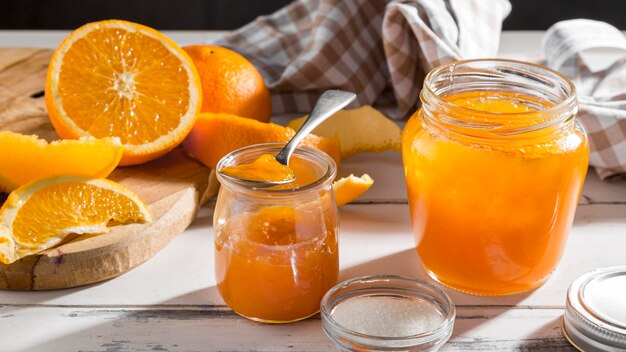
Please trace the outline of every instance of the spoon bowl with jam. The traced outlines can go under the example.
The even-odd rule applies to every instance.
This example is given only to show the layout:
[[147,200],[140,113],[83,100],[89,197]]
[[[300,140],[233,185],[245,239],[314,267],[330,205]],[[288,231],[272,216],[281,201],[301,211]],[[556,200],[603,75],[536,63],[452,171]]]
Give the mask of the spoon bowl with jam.
[[307,119],[299,130],[280,152],[275,156],[268,154],[264,154],[251,163],[237,165],[224,167],[218,171],[222,176],[232,181],[251,187],[260,188],[264,188],[287,184],[293,182],[296,177],[295,173],[289,166],[289,161],[293,153],[302,140],[320,124],[329,117],[341,109],[346,106],[356,98],[356,94],[349,92],[338,90],[327,90],[318,99]]

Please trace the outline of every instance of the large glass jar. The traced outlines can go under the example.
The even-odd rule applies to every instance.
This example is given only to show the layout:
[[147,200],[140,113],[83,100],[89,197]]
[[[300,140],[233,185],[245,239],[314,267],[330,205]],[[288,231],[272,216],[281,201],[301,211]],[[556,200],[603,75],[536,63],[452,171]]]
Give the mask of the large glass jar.
[[[322,296],[336,283],[338,275],[338,213],[332,189],[332,182],[336,174],[335,162],[324,153],[310,147],[299,147],[291,157],[290,164],[296,175],[296,180],[291,184],[261,189],[243,186],[217,174],[221,185],[214,215],[215,270],[218,290],[224,300],[236,313],[253,320],[272,323],[285,323],[304,319],[318,312]],[[263,144],[240,149],[224,157],[217,165],[217,171],[227,166],[251,163],[263,154],[277,154],[285,144]]]
[[444,285],[468,293],[487,295],[511,294],[536,288],[545,282],[560,260],[573,219],[588,165],[589,148],[586,134],[576,120],[577,98],[573,84],[560,73],[538,65],[508,60],[487,59],[455,62],[436,68],[426,77],[421,94],[422,108],[411,117],[403,132],[403,158],[413,230],[417,240],[417,249],[424,267],[430,276]]

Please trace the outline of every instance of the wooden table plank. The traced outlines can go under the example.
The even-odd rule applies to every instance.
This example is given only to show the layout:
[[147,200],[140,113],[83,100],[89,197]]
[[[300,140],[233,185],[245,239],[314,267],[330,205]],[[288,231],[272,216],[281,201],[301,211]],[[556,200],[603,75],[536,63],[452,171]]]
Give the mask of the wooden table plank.
[[[78,350],[117,351],[329,351],[334,349],[329,339],[323,334],[319,317],[314,317],[298,323],[282,325],[270,325],[257,323],[241,318],[228,309],[211,307],[184,309],[179,308],[157,309],[82,307],[26,307],[0,307],[0,331],[12,331],[11,338],[3,340],[3,350],[56,351]],[[523,309],[459,307],[452,339],[441,351],[534,351],[548,348],[553,351],[574,351],[562,335],[559,326],[562,313],[561,309]]]
[[502,308],[460,307],[457,312],[457,319],[452,337],[448,344],[444,345],[441,351],[553,351],[576,351],[563,336],[560,326],[563,313],[562,309],[512,309]]

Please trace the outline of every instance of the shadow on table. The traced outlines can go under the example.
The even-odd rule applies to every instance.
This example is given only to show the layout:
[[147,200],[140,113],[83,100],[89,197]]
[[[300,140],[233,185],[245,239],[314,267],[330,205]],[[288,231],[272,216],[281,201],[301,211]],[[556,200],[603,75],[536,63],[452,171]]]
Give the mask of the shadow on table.
[[[175,351],[264,350],[279,351],[285,350],[304,351],[329,351],[333,349],[331,343],[323,334],[318,315],[297,323],[279,325],[259,323],[242,318],[223,305],[208,305],[180,304],[180,302],[207,302],[207,296],[218,295],[216,287],[211,286],[165,301],[154,307],[103,308],[99,307],[71,307],[55,308],[52,314],[39,313],[41,317],[51,319],[55,326],[65,326],[64,330],[70,333],[41,342],[41,338],[33,339],[35,343],[28,345],[28,340],[21,345],[26,347],[18,351],[55,351],[78,350],[101,351]],[[45,324],[37,329],[46,329]],[[48,333],[42,336],[55,336]],[[74,327],[86,327],[79,330]]]
[[[520,349],[530,351],[550,350],[552,352],[556,352],[577,351],[577,349],[573,347],[565,337],[561,331],[561,326],[562,318],[558,317],[538,328],[532,334],[528,335],[520,347]],[[546,336],[551,336],[547,338]]]
[[534,293],[534,291],[530,291],[522,293],[505,296],[481,296],[465,294],[448,288],[438,283],[428,276],[422,266],[415,248],[412,248],[354,266],[343,269],[340,273],[340,279],[341,281],[358,276],[367,275],[388,274],[405,276],[422,280],[435,285],[443,289],[451,298],[456,305],[491,306],[514,306]]
[[364,204],[356,204],[340,207],[340,213],[341,225],[340,234],[343,228],[348,229],[350,234],[357,234],[360,236],[381,236],[385,234],[406,234],[407,238],[412,238],[409,214],[406,204],[378,204],[374,205]]
[[[422,268],[416,250],[413,248],[382,257],[360,264],[351,267],[345,268],[340,271],[339,280],[341,281],[359,276],[368,275],[390,274],[425,279],[427,275]],[[433,282],[429,278],[428,281]]]
[[[561,352],[576,351],[564,337],[560,330],[560,311],[548,310],[538,311],[523,309],[518,309],[514,312],[502,312],[503,308],[494,307],[489,309],[477,307],[473,308],[461,308],[458,314],[453,335],[449,342],[449,346],[454,346],[452,350],[467,351],[550,351]],[[466,333],[482,324],[489,324],[489,332],[483,331],[480,338],[481,333]],[[501,315],[505,315],[497,323],[493,320]],[[532,332],[525,329],[530,325],[534,326]]]
[[[169,351],[232,350],[250,349],[261,350],[292,350],[315,351],[332,350],[330,342],[323,334],[318,316],[294,324],[278,325],[259,324],[240,317],[222,304],[209,305],[205,302],[222,302],[215,286],[210,286],[160,302],[158,306],[138,307],[117,307],[108,309],[104,307],[57,307],[41,308],[40,317],[52,322],[54,326],[65,326],[66,335],[54,337],[43,342],[39,339],[22,351],[59,350],[133,351],[142,350]],[[412,248],[343,269],[340,274],[341,280],[368,274],[396,274],[422,279],[435,284],[422,269],[416,250]],[[488,309],[490,318],[505,312],[532,293],[503,297],[479,297],[466,295],[444,288],[459,307],[477,306],[481,309]],[[470,324],[465,324],[461,330],[455,329],[454,335],[465,334],[486,321],[486,319],[477,319]],[[39,328],[46,329],[45,325]]]
[[605,203],[583,204],[579,205],[576,211],[576,214],[573,223],[574,228],[597,224],[608,223],[613,223],[621,225],[626,223],[626,219],[624,216],[624,206],[618,202],[612,203]]
[[0,305],[6,304],[19,306],[20,305],[29,305],[46,304],[59,298],[78,293],[82,291],[87,290],[110,280],[111,279],[100,282],[77,287],[42,291],[28,291],[6,290],[0,290]]
[[[526,292],[519,294],[504,296],[480,296],[465,294],[448,288],[436,282],[426,273],[421,264],[415,249],[413,248],[396,253],[341,270],[340,275],[340,281],[364,275],[388,274],[405,276],[422,280],[439,287],[447,293],[457,308],[472,307],[486,308],[497,307],[499,311],[494,316],[501,314],[511,309],[517,309],[514,307],[533,294],[534,291]],[[485,319],[476,319],[476,323],[461,329],[455,327],[454,335],[458,335],[463,334],[481,324]]]
[[[159,303],[159,306],[179,306],[186,307],[184,306],[195,307],[225,307],[225,306],[216,286],[212,286],[183,294]],[[207,302],[220,302],[220,304],[215,305],[207,304]]]

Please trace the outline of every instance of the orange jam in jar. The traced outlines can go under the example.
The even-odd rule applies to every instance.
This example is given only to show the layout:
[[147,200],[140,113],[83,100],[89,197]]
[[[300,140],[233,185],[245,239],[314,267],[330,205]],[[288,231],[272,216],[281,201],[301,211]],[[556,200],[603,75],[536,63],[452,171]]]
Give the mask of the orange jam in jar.
[[291,180],[295,178],[294,172],[289,167],[278,162],[273,155],[268,154],[264,154],[251,163],[232,166],[227,166],[220,170],[220,173],[240,180],[244,180],[262,182],[276,182],[278,183]]
[[562,255],[575,212],[588,166],[589,149],[586,134],[575,119],[577,100],[573,84],[559,73],[537,65],[515,61],[494,59],[455,62],[435,69],[426,78],[421,94],[422,106],[407,123],[403,132],[403,159],[413,230],[422,264],[430,276],[444,285],[468,293],[486,295],[502,295],[530,290],[543,284],[556,267]]
[[[214,216],[215,246],[215,270],[218,290],[229,307],[242,316],[257,321],[273,323],[285,323],[304,319],[318,312],[323,295],[336,283],[338,275],[338,213],[332,189],[332,181],[336,174],[336,166],[329,156],[313,148],[299,147],[292,156],[289,165],[297,178],[290,184],[260,189],[238,184],[218,174],[218,178],[222,186],[219,193]],[[225,167],[252,163],[264,154],[275,155],[285,144],[263,144],[240,149],[224,157],[217,166],[218,171]]]

